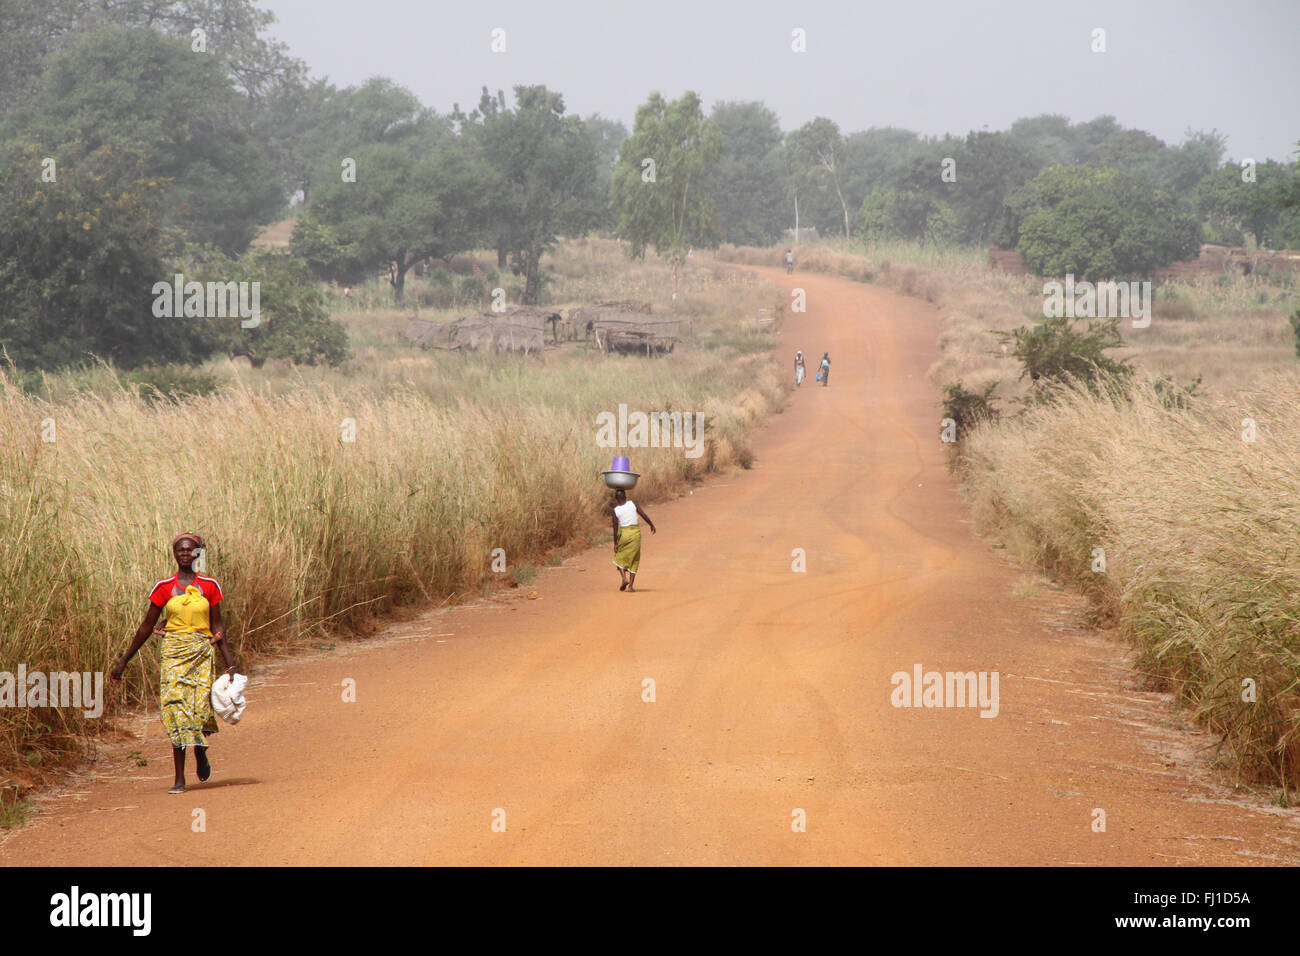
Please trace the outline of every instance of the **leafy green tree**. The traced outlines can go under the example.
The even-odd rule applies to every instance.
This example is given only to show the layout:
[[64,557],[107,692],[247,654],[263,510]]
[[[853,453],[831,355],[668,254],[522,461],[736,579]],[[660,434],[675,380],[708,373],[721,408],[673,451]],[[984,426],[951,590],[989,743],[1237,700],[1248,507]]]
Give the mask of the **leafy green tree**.
[[1016,223],[1016,247],[1029,268],[1040,275],[1072,274],[1088,280],[1143,274],[1176,260],[1194,258],[1199,248],[1199,227],[1194,217],[1179,211],[1173,199],[1144,180],[1113,169],[1090,167],[1057,167],[1044,171],[1010,198],[1007,204]]
[[301,259],[319,278],[349,285],[358,285],[374,275],[383,263],[376,257],[384,255],[361,240],[361,229],[354,216],[345,217],[345,211],[339,208],[330,209],[329,198],[322,204],[316,204],[316,209],[323,210],[319,215],[310,211],[301,216],[292,233],[290,247],[293,255]]
[[295,254],[303,257],[321,277],[355,282],[359,272],[387,267],[397,305],[404,303],[404,279],[416,262],[432,257],[448,259],[473,247],[478,234],[476,204],[481,184],[466,149],[445,120],[430,120],[427,136],[434,144],[425,149],[426,136],[414,137],[408,142],[372,144],[355,149],[355,181],[346,181],[331,160],[325,164],[290,244]]
[[845,135],[841,161],[843,191],[851,209],[857,209],[872,190],[882,186],[898,186],[910,166],[911,160],[924,149],[918,135],[912,131],[889,127],[874,127],[868,130]]
[[189,49],[197,46],[202,37],[203,56],[214,59],[239,91],[255,101],[281,83],[301,81],[306,73],[305,64],[289,55],[286,45],[267,36],[276,19],[273,13],[258,6],[256,0],[6,0],[0,7],[0,118],[20,104],[34,98],[41,88],[39,80],[51,57],[84,36],[109,27],[146,30],[184,42]]
[[0,120],[23,105],[31,103],[41,91],[41,79],[47,60],[65,40],[70,24],[74,22],[85,0],[8,0],[0,5]]
[[725,241],[745,245],[769,245],[780,237],[784,220],[782,208],[786,187],[782,158],[780,153],[783,137],[776,114],[759,102],[719,102],[712,109],[711,118],[722,135],[723,151],[718,164],[709,174],[706,187],[715,209],[718,226]]
[[496,249],[498,269],[506,269],[509,265],[513,213],[502,175],[488,159],[488,147],[484,140],[487,126],[508,110],[504,90],[498,90],[494,98],[484,86],[477,108],[466,114],[456,103],[450,117],[474,159],[483,186],[482,199],[478,209],[478,219],[480,234],[479,244]]
[[1197,187],[1200,182],[1219,167],[1226,147],[1226,137],[1216,131],[1193,131],[1189,129],[1185,134],[1184,142],[1177,147],[1166,149],[1162,155],[1158,175],[1160,184],[1183,205],[1189,208],[1195,208],[1197,199]]
[[610,200],[610,196],[614,170],[617,165],[621,143],[628,137],[628,130],[622,122],[605,118],[596,113],[583,119],[583,124],[591,141],[593,150],[597,158],[596,175],[592,195],[578,202],[587,207],[585,211],[579,213],[579,220],[592,223],[593,227],[609,233],[613,232],[617,224],[617,211]]
[[1039,171],[1033,153],[1022,143],[1004,132],[971,131],[954,152],[955,180],[942,185],[942,194],[953,209],[957,220],[957,232],[962,240],[973,243],[986,243],[994,239],[1004,219],[1006,197],[1030,180]]
[[342,162],[362,146],[382,144],[405,145],[416,151],[433,145],[436,115],[411,92],[384,77],[374,77],[359,86],[339,90],[322,81],[282,84],[268,97],[257,115],[257,132],[273,149],[287,196],[300,191],[305,202],[310,199],[314,176],[326,181],[340,180]]
[[946,243],[957,240],[956,216],[951,207],[927,194],[912,189],[898,189],[891,186],[881,186],[872,190],[864,200],[858,212],[857,223],[860,235],[875,239],[901,239]]
[[325,80],[313,80],[308,82],[280,84],[270,91],[252,117],[252,134],[265,143],[277,171],[279,188],[283,196],[292,198],[300,192],[303,201],[308,197],[311,174],[329,158],[337,155],[340,161],[344,156],[337,130],[330,126],[328,108],[339,93]]
[[[1215,170],[1201,180],[1196,189],[1196,207],[1213,236],[1223,241],[1240,242],[1247,233],[1260,245],[1286,245],[1284,219],[1288,206],[1287,183],[1296,183],[1297,175],[1293,164],[1291,168],[1270,160],[1254,166],[1254,181],[1243,180],[1243,168],[1231,162]],[[1298,205],[1292,196],[1290,207]]]
[[846,239],[851,237],[850,212],[842,187],[842,157],[844,150],[844,141],[837,124],[823,117],[818,117],[788,135],[787,143],[797,180],[802,183],[821,183],[835,194],[842,217],[843,234]]
[[177,251],[161,222],[162,189],[146,172],[146,159],[137,152],[105,145],[90,153],[63,152],[54,183],[41,180],[43,149],[32,143],[11,142],[0,146],[0,344],[19,367],[46,369],[85,364],[95,356],[128,368],[147,362],[194,362],[206,356],[211,348],[197,328],[172,320],[153,317],[153,283],[171,276],[166,264]]
[[[1056,166],[1062,166],[1092,159],[1092,157],[1080,157],[1080,136],[1067,117],[1055,114],[1043,114],[1037,116],[1018,119],[1010,127],[1008,135],[1031,154],[1035,166],[1040,169]],[[1102,135],[1097,143],[1120,128],[1111,117],[1105,117],[1109,122],[1095,132],[1093,136]]]
[[1099,163],[1102,145],[1113,136],[1124,129],[1114,116],[1104,115],[1087,122],[1076,124],[1068,129],[1065,135],[1072,146],[1071,153],[1064,163],[1072,165],[1093,165]]
[[1142,177],[1154,183],[1159,182],[1159,170],[1166,147],[1163,141],[1144,131],[1133,129],[1123,129],[1112,134],[1099,147],[1096,154],[1095,164],[1120,170],[1131,175]]
[[971,391],[966,389],[960,379],[943,387],[942,413],[944,417],[952,419],[956,429],[956,437],[960,447],[972,429],[981,424],[996,422],[1000,419],[1000,412],[994,404],[992,398],[994,392],[999,385],[997,381],[987,382],[982,391]]
[[673,267],[674,297],[677,291],[679,268],[690,245],[715,242],[717,234],[713,208],[705,188],[708,174],[721,157],[723,146],[721,132],[704,114],[699,96],[690,90],[676,101],[667,101],[656,91],[637,111],[633,132],[622,144],[612,186],[614,202],[619,211],[618,235],[628,242],[628,254],[634,258],[643,258],[648,245],[670,260]]
[[598,154],[593,140],[578,117],[565,115],[563,96],[542,86],[516,86],[514,109],[505,108],[503,95],[494,100],[484,88],[479,109],[461,120],[463,132],[468,124],[481,124],[481,128],[473,133],[490,174],[485,190],[499,249],[509,254],[512,271],[524,277],[523,303],[536,305],[540,292],[540,260],[545,251],[554,246],[558,231],[581,232],[597,221],[592,214],[598,173]]
[[[1268,235],[1270,244],[1291,249],[1300,249],[1300,162],[1293,162],[1279,169],[1278,175],[1261,193],[1259,205],[1277,210],[1278,222]],[[1300,142],[1297,146],[1300,153]]]
[[165,190],[167,223],[182,230],[188,240],[238,254],[251,242],[258,225],[271,221],[285,204],[268,150],[250,134],[250,111],[217,60],[192,53],[188,44],[148,30],[109,28],[79,38],[49,63],[43,90],[32,111],[15,119],[20,135],[40,143],[46,155],[58,159],[65,149],[92,153],[103,147],[140,151],[146,157],[145,172]]
[[240,316],[202,319],[209,327],[206,333],[213,348],[234,356],[247,356],[255,367],[260,367],[268,358],[286,359],[296,364],[337,366],[349,357],[347,332],[343,325],[329,316],[319,284],[302,261],[278,251],[256,250],[237,260],[217,255],[199,264],[193,274],[201,281],[259,283],[259,322],[246,329]]

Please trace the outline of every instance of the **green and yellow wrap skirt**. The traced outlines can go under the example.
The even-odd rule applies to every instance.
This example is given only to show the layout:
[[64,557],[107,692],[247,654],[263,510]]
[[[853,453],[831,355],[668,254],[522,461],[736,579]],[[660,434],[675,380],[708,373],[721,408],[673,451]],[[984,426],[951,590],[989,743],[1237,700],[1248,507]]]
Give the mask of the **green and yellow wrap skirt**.
[[214,651],[207,636],[200,631],[180,634],[169,633],[164,636],[161,650],[160,697],[162,722],[173,747],[206,746],[205,735],[218,731],[211,700],[214,664]]
[[641,549],[641,532],[638,524],[620,528],[614,564],[620,569],[634,573],[638,571]]

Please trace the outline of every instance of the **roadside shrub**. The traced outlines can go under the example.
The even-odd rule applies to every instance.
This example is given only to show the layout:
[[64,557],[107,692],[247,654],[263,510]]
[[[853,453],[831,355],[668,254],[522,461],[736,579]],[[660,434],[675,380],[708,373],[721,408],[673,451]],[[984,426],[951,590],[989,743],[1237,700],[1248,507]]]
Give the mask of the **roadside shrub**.
[[126,373],[121,377],[124,381],[142,386],[141,394],[148,399],[164,398],[176,401],[189,397],[209,396],[219,389],[221,381],[218,377],[193,367],[178,365],[144,366]]
[[992,331],[1002,344],[1011,347],[1011,354],[1022,363],[1021,379],[1028,378],[1037,387],[1032,401],[1042,400],[1053,386],[1075,381],[1083,382],[1094,392],[1109,382],[1128,380],[1132,371],[1126,360],[1115,360],[1104,354],[1106,350],[1121,347],[1123,342],[1118,326],[1120,318],[1090,319],[1081,331],[1068,316],[1051,317],[1033,326],[1021,326],[1009,332]]
[[1000,416],[998,409],[992,404],[991,397],[999,383],[995,381],[988,383],[982,391],[968,391],[960,380],[943,386],[944,397],[942,403],[943,416],[953,420],[956,425],[958,442],[961,442],[976,425],[986,422],[996,422]]

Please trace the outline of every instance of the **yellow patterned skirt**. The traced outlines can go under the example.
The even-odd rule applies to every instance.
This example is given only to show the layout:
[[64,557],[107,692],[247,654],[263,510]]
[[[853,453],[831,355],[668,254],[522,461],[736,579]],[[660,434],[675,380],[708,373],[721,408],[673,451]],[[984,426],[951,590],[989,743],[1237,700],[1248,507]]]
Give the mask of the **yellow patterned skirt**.
[[620,569],[634,573],[638,571],[641,548],[641,535],[639,525],[633,525],[619,528],[619,540],[614,563]]
[[211,701],[211,689],[214,677],[214,650],[207,636],[199,631],[186,634],[166,634],[163,639],[160,675],[160,698],[162,722],[173,747],[207,746],[204,736],[218,731]]

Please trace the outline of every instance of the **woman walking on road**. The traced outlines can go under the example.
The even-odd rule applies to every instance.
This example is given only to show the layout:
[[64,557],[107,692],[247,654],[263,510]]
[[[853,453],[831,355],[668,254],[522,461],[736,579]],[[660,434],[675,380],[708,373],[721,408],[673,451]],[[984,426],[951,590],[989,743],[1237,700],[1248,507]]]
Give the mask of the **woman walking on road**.
[[[152,633],[162,636],[160,675],[161,719],[173,746],[175,778],[169,794],[185,793],[184,759],[186,747],[194,746],[196,771],[200,782],[210,779],[212,769],[208,758],[206,737],[218,731],[211,699],[214,671],[215,645],[221,647],[228,675],[235,676],[235,661],[226,640],[219,605],[224,595],[215,579],[196,573],[192,566],[203,543],[201,536],[188,531],[173,538],[172,551],[177,564],[177,573],[156,583],[149,597],[150,605],[128,651],[110,672],[113,681],[120,681],[128,663]],[[164,627],[155,627],[160,616],[165,614]]]
[[802,351],[800,350],[796,352],[795,365],[795,373],[796,387],[801,386],[805,376],[805,364]]
[[820,378],[823,388],[827,386],[830,368],[829,352],[824,353],[820,366]]
[[646,521],[653,533],[657,534],[657,530],[648,515],[633,502],[628,500],[622,488],[615,491],[615,504],[612,511],[615,557],[614,563],[619,570],[622,581],[619,590],[633,592],[635,579],[639,566],[641,539],[638,516]]

